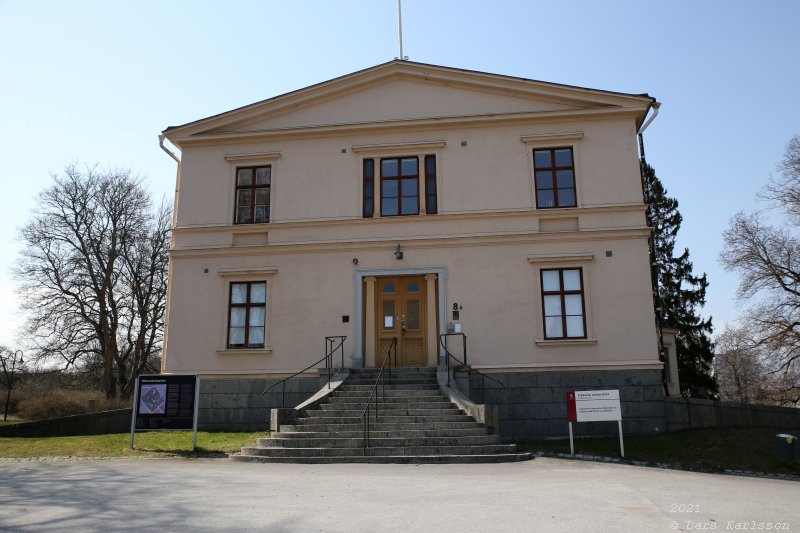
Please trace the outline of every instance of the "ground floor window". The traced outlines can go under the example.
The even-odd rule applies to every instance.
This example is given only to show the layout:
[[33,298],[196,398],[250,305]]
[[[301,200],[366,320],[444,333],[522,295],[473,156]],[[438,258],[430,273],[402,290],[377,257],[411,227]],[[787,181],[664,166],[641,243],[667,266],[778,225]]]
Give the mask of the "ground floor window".
[[256,282],[235,282],[230,284],[228,348],[263,348],[265,344],[266,316],[267,282],[263,281]]
[[586,338],[586,331],[584,293],[581,268],[566,268],[562,269],[541,269],[541,281],[545,339]]

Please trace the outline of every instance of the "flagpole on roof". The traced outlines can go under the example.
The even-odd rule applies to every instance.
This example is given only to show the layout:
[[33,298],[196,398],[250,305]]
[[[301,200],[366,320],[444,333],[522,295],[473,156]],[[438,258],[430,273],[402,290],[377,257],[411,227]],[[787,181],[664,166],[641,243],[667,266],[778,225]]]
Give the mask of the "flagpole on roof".
[[408,58],[404,56],[403,49],[403,44],[402,23],[402,19],[401,0],[398,0],[398,22],[399,44],[399,49],[400,53],[399,58],[401,60],[407,60]]

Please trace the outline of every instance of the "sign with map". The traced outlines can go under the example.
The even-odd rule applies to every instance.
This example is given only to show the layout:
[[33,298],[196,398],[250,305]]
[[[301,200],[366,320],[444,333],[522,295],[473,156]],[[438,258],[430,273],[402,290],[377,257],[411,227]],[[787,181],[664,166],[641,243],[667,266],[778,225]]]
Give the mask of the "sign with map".
[[194,425],[197,379],[197,375],[144,375],[139,377],[134,416],[136,430],[192,430]]

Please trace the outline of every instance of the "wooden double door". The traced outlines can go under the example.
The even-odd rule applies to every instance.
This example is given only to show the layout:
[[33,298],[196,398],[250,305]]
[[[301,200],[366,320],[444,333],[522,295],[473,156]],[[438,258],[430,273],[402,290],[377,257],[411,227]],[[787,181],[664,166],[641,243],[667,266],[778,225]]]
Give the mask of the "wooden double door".
[[397,366],[427,366],[427,351],[426,284],[423,276],[399,276],[397,277],[381,277],[377,279],[376,296],[376,366],[381,366],[395,336],[398,340],[397,353]]

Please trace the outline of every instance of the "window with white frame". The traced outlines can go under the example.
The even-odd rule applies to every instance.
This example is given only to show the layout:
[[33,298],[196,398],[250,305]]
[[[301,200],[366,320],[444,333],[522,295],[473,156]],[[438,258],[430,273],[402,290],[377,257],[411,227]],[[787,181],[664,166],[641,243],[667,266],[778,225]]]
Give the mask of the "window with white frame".
[[586,325],[583,274],[582,268],[558,268],[540,270],[542,303],[544,320],[544,339],[581,339],[586,338]]
[[250,282],[234,282],[230,283],[228,334],[228,348],[238,348],[242,349],[253,348],[264,348],[266,335],[267,289],[267,281],[254,281]]

